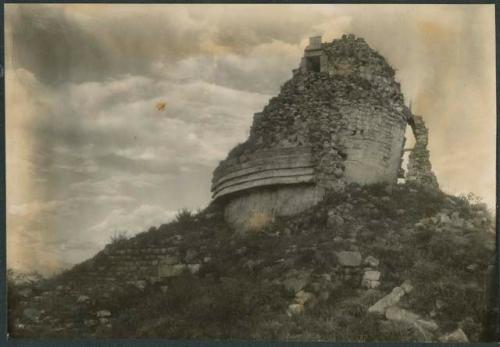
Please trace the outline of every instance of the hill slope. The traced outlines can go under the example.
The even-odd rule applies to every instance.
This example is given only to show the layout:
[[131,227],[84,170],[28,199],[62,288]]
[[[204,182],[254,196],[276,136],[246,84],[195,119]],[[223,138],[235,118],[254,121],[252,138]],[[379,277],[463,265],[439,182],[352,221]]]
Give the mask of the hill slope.
[[331,193],[318,205],[298,215],[279,219],[258,232],[243,235],[233,232],[225,223],[219,206],[212,205],[198,214],[180,213],[176,221],[137,235],[130,239],[116,240],[93,258],[54,278],[29,285],[9,285],[9,331],[12,337],[91,337],[137,338],[146,337],[208,339],[322,340],[337,341],[482,341],[493,339],[494,244],[493,221],[484,206],[463,197],[455,197],[409,184],[392,186],[377,185],[362,187],[352,184],[342,193]]

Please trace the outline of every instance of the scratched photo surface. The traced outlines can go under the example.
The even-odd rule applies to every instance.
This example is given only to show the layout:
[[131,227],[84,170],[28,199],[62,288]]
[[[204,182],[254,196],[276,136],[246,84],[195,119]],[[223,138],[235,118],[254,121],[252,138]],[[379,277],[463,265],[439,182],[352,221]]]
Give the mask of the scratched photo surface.
[[495,340],[495,260],[496,120],[495,13],[493,5],[355,5],[23,4],[5,5],[6,222],[8,283],[8,330],[10,338],[132,338],[339,341],[409,341],[474,342]]

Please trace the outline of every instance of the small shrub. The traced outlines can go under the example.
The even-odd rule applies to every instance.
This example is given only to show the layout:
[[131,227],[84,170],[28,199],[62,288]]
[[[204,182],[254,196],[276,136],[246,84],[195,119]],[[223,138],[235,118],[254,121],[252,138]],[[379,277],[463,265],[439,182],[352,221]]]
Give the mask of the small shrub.
[[179,210],[176,215],[175,218],[175,222],[179,224],[184,226],[192,224],[195,220],[194,215],[189,209],[185,208]]
[[115,230],[113,234],[110,238],[110,242],[108,242],[112,245],[115,245],[123,242],[127,240],[128,240],[128,235],[127,231],[121,230]]
[[435,234],[435,231],[429,228],[421,228],[423,229],[418,229],[413,235],[415,242],[415,246],[420,249],[425,249],[428,247],[429,243]]

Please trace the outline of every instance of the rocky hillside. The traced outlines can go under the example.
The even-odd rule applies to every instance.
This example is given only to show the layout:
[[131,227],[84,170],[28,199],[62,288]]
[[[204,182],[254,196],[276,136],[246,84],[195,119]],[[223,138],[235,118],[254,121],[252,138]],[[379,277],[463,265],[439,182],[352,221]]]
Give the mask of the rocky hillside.
[[495,267],[493,220],[484,206],[464,197],[455,197],[409,184],[399,185],[348,186],[344,192],[330,193],[320,204],[298,215],[280,219],[258,231],[242,235],[233,232],[225,223],[219,206],[213,205],[194,215],[185,211],[179,214],[177,220],[127,239],[117,239],[93,258],[52,279],[9,284],[9,332],[12,337],[52,338],[69,337],[106,338],[239,339],[330,341],[487,341],[493,339],[495,314],[493,296]]

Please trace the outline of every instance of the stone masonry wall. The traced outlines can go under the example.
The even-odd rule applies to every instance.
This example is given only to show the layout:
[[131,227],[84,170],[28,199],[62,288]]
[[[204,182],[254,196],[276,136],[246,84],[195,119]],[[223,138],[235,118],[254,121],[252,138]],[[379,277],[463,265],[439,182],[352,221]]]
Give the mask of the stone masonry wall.
[[428,142],[428,130],[421,116],[414,116],[413,118],[412,127],[415,138],[415,145],[409,156],[409,160],[407,170],[406,181],[413,182],[435,189],[439,187],[436,177],[433,172],[430,160],[430,155],[427,148]]
[[351,131],[348,138],[345,142],[347,157],[345,162],[346,170],[346,180],[349,182],[355,182],[363,184],[368,184],[378,182],[387,182],[392,183],[396,182],[401,162],[401,158],[403,154],[404,136],[406,125],[404,121],[395,117],[388,116],[389,112],[386,110],[369,109],[364,111],[364,114],[358,110],[353,110],[351,114],[355,116],[350,119],[354,120],[349,124]]
[[286,216],[292,215],[300,212],[316,204],[322,200],[325,192],[323,188],[310,184],[296,184],[292,185],[270,186],[240,194],[230,199],[225,207],[225,221],[239,231],[257,230],[273,220],[275,215]]
[[234,162],[233,165],[227,164],[222,174],[214,176],[212,191],[215,198],[243,190],[261,186],[297,183],[305,183],[314,181],[314,170],[311,158],[311,146],[304,146],[300,147],[295,147],[261,150],[249,154],[242,162]]
[[[273,97],[261,112],[255,114],[249,137],[245,142],[235,147],[213,172],[212,189],[214,198],[226,196],[229,204],[232,196],[240,200],[244,198],[240,193],[274,186],[278,188],[288,185],[309,183],[321,190],[342,190],[349,181],[364,184],[379,182],[395,183],[399,174],[403,152],[405,127],[412,114],[404,104],[399,84],[394,78],[394,71],[380,54],[369,47],[363,39],[348,35],[329,43],[321,43],[315,38],[307,48],[300,69],[294,71],[293,77],[283,85],[278,96]],[[232,215],[229,219],[240,220],[245,216]],[[279,214],[283,212],[275,208],[268,214]],[[284,206],[285,201],[276,201],[277,206]],[[288,195],[274,193],[273,197]],[[235,214],[237,209],[229,209]]]
[[84,270],[89,283],[95,286],[101,286],[107,289],[116,284],[124,285],[129,284],[139,287],[143,286],[147,283],[154,283],[184,274],[196,274],[202,265],[211,259],[204,256],[204,249],[186,250],[179,246],[183,243],[183,236],[179,233],[155,243],[149,243],[137,242],[133,239],[113,245],[109,245],[93,259],[79,265]]

